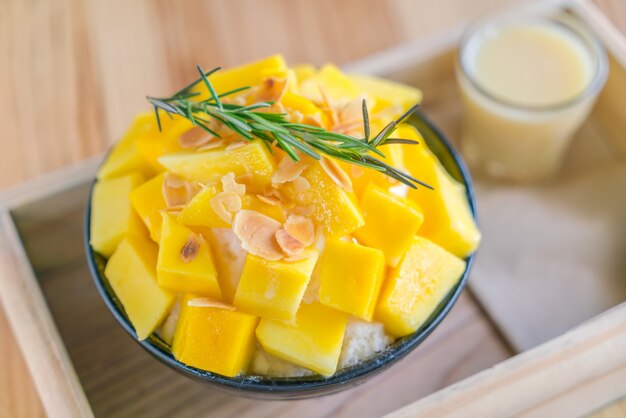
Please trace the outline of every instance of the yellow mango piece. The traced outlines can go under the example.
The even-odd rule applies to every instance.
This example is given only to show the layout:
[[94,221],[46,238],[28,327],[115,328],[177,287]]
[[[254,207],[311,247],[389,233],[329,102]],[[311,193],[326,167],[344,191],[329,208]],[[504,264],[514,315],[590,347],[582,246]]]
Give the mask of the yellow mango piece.
[[320,262],[320,280],[319,299],[321,303],[332,308],[354,315],[370,322],[372,318],[383,280],[385,271],[385,258],[383,252],[377,249],[367,247],[348,241],[344,241],[337,239],[329,239],[326,243]]
[[380,111],[391,106],[400,106],[399,115],[417,103],[421,102],[423,95],[419,89],[403,84],[394,82],[371,76],[365,75],[352,74],[349,77],[358,87],[362,91],[375,100],[376,106],[372,109],[373,113]]
[[226,376],[233,377],[246,372],[249,363],[256,346],[254,333],[259,319],[248,314],[235,310],[228,306],[190,306],[188,302],[196,297],[191,295],[185,295],[181,302],[180,313],[172,345],[172,353],[177,360],[189,366]]
[[[255,86],[261,84],[263,80],[269,77],[283,74],[288,70],[284,58],[280,55],[274,55],[264,59],[236,67],[225,70],[220,70],[210,75],[209,79],[218,95],[244,86]],[[191,92],[200,92],[199,96],[193,98],[199,101],[207,99],[211,97],[204,83],[200,82],[193,87]],[[210,70],[206,67],[205,70]]]
[[431,240],[457,256],[463,258],[474,252],[480,242],[481,236],[473,217],[467,200],[465,187],[451,177],[423,142],[417,145],[404,145],[405,165],[411,175],[433,187],[434,191],[421,187],[409,190],[408,197],[419,205],[424,214],[424,223],[420,229],[419,234]]
[[362,92],[358,85],[335,66],[331,64],[326,64],[319,71],[299,84],[299,90],[302,95],[316,102],[322,102],[323,98],[320,88],[324,91],[325,95],[331,100],[344,102],[353,100],[361,97]]
[[115,252],[108,261],[104,273],[116,296],[120,300],[129,319],[135,329],[138,339],[142,340],[148,337],[160,324],[168,313],[176,298],[174,293],[160,288],[157,284],[156,272],[155,268],[157,260],[157,245],[148,239],[129,237],[122,241]]
[[457,283],[464,271],[466,262],[425,238],[416,235],[399,265],[391,271],[383,286],[375,313],[376,319],[384,324],[387,332],[396,337],[401,337],[417,331],[434,311],[453,286]]
[[155,120],[154,125],[150,131],[138,137],[136,141],[136,147],[144,159],[154,172],[159,173],[164,171],[164,167],[160,164],[158,160],[161,156],[182,151],[183,149],[178,142],[181,135],[194,127],[192,123],[187,119],[180,116],[173,115],[171,119],[161,111],[160,116],[162,127],[162,131],[159,130]]
[[293,321],[309,281],[318,257],[318,252],[314,250],[309,250],[306,258],[294,262],[272,261],[250,254],[248,254],[240,280],[237,287],[233,303],[239,309],[259,316],[282,320]]
[[161,230],[162,220],[161,211],[167,207],[162,191],[164,175],[163,173],[142,184],[133,190],[130,194],[131,204],[144,223],[148,230],[151,238],[154,242],[159,242]]
[[166,155],[159,158],[159,162],[170,171],[190,181],[200,181],[208,183],[214,183],[227,173],[232,172],[237,176],[248,173],[252,174],[249,191],[262,191],[263,187],[271,182],[271,176],[275,169],[275,164],[274,160],[265,147],[260,141],[254,141],[240,147],[229,150],[223,149],[212,150],[203,152],[181,153]]
[[318,226],[328,235],[342,236],[352,232],[364,224],[363,218],[356,204],[354,195],[347,192],[335,183],[326,173],[319,163],[313,161],[301,175],[313,186],[307,190],[297,193],[291,187],[287,186],[283,189],[287,197],[301,205],[314,205],[314,210],[311,216]]
[[148,176],[152,172],[149,166],[143,158],[136,145],[137,138],[150,130],[154,117],[154,113],[141,113],[135,117],[129,129],[124,135],[113,147],[98,171],[97,178],[102,179],[114,178],[134,172],[140,172]]
[[382,250],[385,256],[387,264],[394,267],[398,264],[402,256],[409,246],[413,237],[418,231],[424,220],[424,217],[419,207],[411,201],[394,195],[371,184],[366,188],[361,199],[361,208],[365,221],[365,225],[354,232],[358,240],[367,245]]
[[[176,221],[172,216],[164,214],[157,264],[157,274],[159,287],[178,292],[189,293],[221,299],[222,296],[217,278],[217,274],[211,251],[208,245],[201,236]],[[190,254],[187,260],[183,254]]]
[[129,196],[132,190],[136,188],[143,180],[143,176],[137,172],[121,177],[99,180],[94,184],[92,195],[90,229],[91,234],[90,244],[95,251],[106,257],[110,256],[115,250],[120,241],[127,235],[145,236],[146,232],[141,220],[132,208]]
[[257,197],[252,195],[246,195],[244,201],[243,207],[246,209],[258,212],[267,216],[279,222],[283,223],[286,218],[286,214],[285,210],[282,206],[278,205],[272,205],[265,202],[261,200]]
[[336,370],[345,331],[348,319],[348,315],[317,303],[301,305],[294,324],[287,323],[266,318],[262,318],[256,330],[256,336],[265,351],[275,356],[309,369],[325,376],[332,376]]
[[215,265],[218,275],[218,279],[224,300],[229,303],[232,303],[245,264],[247,253],[241,246],[241,242],[230,228],[210,228],[203,232],[203,236],[208,240],[214,257]]
[[202,226],[220,228],[226,228],[231,226],[216,214],[211,205],[211,199],[220,192],[216,186],[210,186],[199,191],[183,209],[178,216],[178,221],[184,225],[193,226]]
[[290,112],[297,111],[301,113],[305,116],[310,116],[321,115],[321,109],[315,105],[312,101],[304,97],[294,93],[290,91],[286,91],[280,101],[284,108]]
[[298,83],[301,83],[315,75],[316,71],[317,71],[315,67],[309,64],[301,64],[293,66],[293,70],[296,76]]

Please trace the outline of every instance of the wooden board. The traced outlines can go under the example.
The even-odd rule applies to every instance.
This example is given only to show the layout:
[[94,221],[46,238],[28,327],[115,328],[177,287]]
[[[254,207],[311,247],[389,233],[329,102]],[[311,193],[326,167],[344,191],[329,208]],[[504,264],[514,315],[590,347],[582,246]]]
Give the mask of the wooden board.
[[[374,414],[379,414],[432,391],[438,387],[444,386],[473,371],[475,358],[483,367],[496,358],[506,356],[507,351],[494,333],[471,299],[464,298],[459,304],[444,324],[456,321],[455,316],[460,308],[465,312],[470,312],[471,321],[467,322],[459,321],[457,328],[452,328],[446,336],[439,339],[436,337],[444,330],[444,326],[438,330],[428,342],[434,346],[425,353],[431,352],[430,362],[421,364],[420,368],[412,369],[407,373],[391,378],[392,382],[387,382],[386,391],[380,391],[375,383],[385,385],[384,377],[388,374],[384,374],[366,385],[346,393],[316,401],[304,401],[303,404],[293,403],[282,404],[276,403],[258,403],[217,395],[213,398],[214,390],[202,388],[200,393],[189,403],[193,404],[206,397],[211,398],[213,403],[209,406],[202,402],[202,407],[206,409],[217,410],[221,413],[235,415],[257,414],[274,415],[306,415],[317,411],[318,404],[322,405],[321,412],[331,415],[339,415],[352,416],[361,411]],[[86,416],[84,401],[81,394],[76,392],[76,387],[71,385],[65,386],[54,380],[56,372],[62,373],[67,382],[72,380],[72,373],[65,369],[68,365],[66,355],[58,350],[58,346],[54,345],[59,342],[56,327],[36,327],[46,323],[45,318],[40,317],[47,314],[45,307],[42,311],[37,291],[33,292],[31,288],[25,288],[20,284],[13,283],[12,292],[1,292],[5,301],[18,296],[20,301],[36,302],[36,306],[26,305],[16,312],[12,312],[12,321],[20,339],[30,339],[31,346],[23,349],[28,358],[31,371],[39,384],[39,389],[47,407],[59,416],[72,416],[67,411]],[[36,238],[31,240],[33,244],[29,251],[39,251],[43,259],[43,266],[52,261],[54,268],[48,266],[48,270],[44,269],[47,279],[54,279],[49,282],[60,285],[43,286],[45,295],[51,301],[49,295],[65,296],[67,290],[73,290],[73,286],[65,276],[79,278],[78,267],[71,261],[76,257],[75,250],[63,250],[59,253],[53,252],[54,256],[47,252],[50,248],[54,248],[55,241],[47,241],[48,245],[41,244],[42,236],[35,234]],[[3,234],[0,247],[1,264],[6,270],[0,273],[5,281],[29,278],[32,272],[22,264],[24,254],[20,253],[13,236],[9,243]],[[52,181],[37,185],[23,188],[27,193],[22,195],[18,200],[25,202],[35,197],[39,199],[42,194],[56,194],[59,190],[54,190],[54,185],[60,185],[62,190],[67,187],[68,177],[79,184],[85,177],[80,177],[94,167],[90,166],[87,170],[73,172],[72,176],[66,175],[61,175],[57,182]],[[38,169],[37,161],[45,161],[59,165],[63,163],[62,154],[58,149],[39,149],[37,153],[39,160],[31,161],[29,165],[19,168],[20,173]],[[419,81],[441,80],[449,75],[449,70],[441,71],[442,67],[433,60],[430,66],[424,68],[423,72],[413,70],[422,77]],[[79,131],[70,130],[71,135],[67,135],[67,144],[79,143],[80,135],[86,135],[98,127],[91,124],[94,120],[94,113],[80,112],[87,117],[86,122]],[[86,28],[81,21],[85,14],[84,8],[80,7],[72,14],[71,22],[79,39],[86,34]],[[150,395],[154,392],[158,394],[167,395],[165,391],[157,384],[153,382],[152,386],[142,387],[141,391],[132,392],[139,398]],[[93,368],[89,376],[98,379],[106,379],[106,373],[112,369],[111,363],[103,363]],[[439,118],[453,117],[458,108],[448,109],[442,101],[438,107],[433,107],[433,112],[437,114]],[[108,99],[116,103],[122,103],[124,105],[115,109],[123,114],[128,113],[126,108],[134,104],[119,100],[120,94],[113,89],[108,88],[107,92],[113,91],[114,95]],[[87,9],[87,16],[92,17],[111,10],[111,6],[105,6],[91,4]],[[457,361],[454,353],[460,348],[466,345],[479,347],[474,353],[466,353],[466,358]],[[36,220],[41,206],[35,205],[30,213],[35,217],[24,216],[28,211],[22,213],[22,226],[27,225],[29,221]],[[433,97],[437,97],[438,91],[445,93],[451,89],[450,82],[446,85],[433,82],[432,89]],[[61,209],[66,210],[72,201],[67,195],[60,199],[53,199]],[[525,370],[529,368],[529,364],[546,354],[544,349],[538,351],[536,357],[524,362],[518,367]],[[94,139],[102,148],[113,136],[109,133],[104,136],[98,136]],[[75,153],[73,159],[93,152],[99,147],[92,144],[88,149]],[[428,46],[420,51],[431,50],[442,43],[427,41],[419,44]],[[579,341],[575,341],[576,345],[595,345],[597,341],[588,341],[589,334]],[[179,405],[180,411],[189,413],[200,412],[191,406]],[[78,350],[78,354],[73,353],[73,348],[69,348],[72,361],[85,354],[86,350]],[[120,129],[125,122],[120,118],[114,117],[110,123]],[[242,402],[231,409],[218,406],[220,401],[231,403]],[[106,24],[100,26],[100,41],[107,38]],[[519,391],[524,388],[524,384],[513,387],[512,396],[518,397]],[[107,411],[122,416],[122,410],[107,406]],[[115,56],[114,52],[109,49],[105,51],[97,51],[107,57]],[[126,407],[134,408],[135,413],[145,406],[129,405],[133,402],[127,402]],[[38,342],[42,341],[54,344],[51,346],[39,346],[32,341]],[[489,362],[480,356],[482,349],[489,355]],[[115,86],[115,82],[120,74],[109,79],[109,85]],[[447,359],[451,359],[453,366],[442,366]],[[60,123],[58,126],[64,134],[66,124]],[[63,310],[59,311],[53,309],[57,318],[63,314]],[[29,152],[33,149],[28,146],[23,148],[21,152]],[[38,365],[46,364],[52,373]],[[180,72],[177,76],[170,77],[177,80],[183,76]],[[557,392],[563,388],[558,385],[552,389]],[[6,169],[13,166],[9,163],[1,165]],[[94,405],[89,392],[86,399]],[[406,13],[402,17],[410,20],[410,13]],[[57,235],[64,243],[66,235]],[[65,331],[61,326],[59,335],[64,336]],[[81,370],[77,368],[78,375],[84,380]],[[604,401],[608,399],[605,394],[598,398]],[[63,323],[71,323],[69,319],[64,318]],[[79,329],[74,318],[74,329]],[[474,14],[478,9],[470,7]],[[54,222],[48,226],[54,230]],[[351,402],[352,397],[356,399],[356,404]],[[394,397],[386,396],[390,393],[394,393]],[[5,22],[1,20],[3,15],[0,13],[0,23]],[[0,25],[0,28],[7,28],[7,25]],[[25,8],[21,8],[21,13],[25,13]],[[110,398],[103,401],[114,402]],[[53,264],[61,260],[62,264]],[[117,388],[112,390],[115,396]],[[410,10],[408,3],[405,10]],[[556,358],[557,363],[563,359]],[[25,136],[33,136],[32,132]],[[472,332],[464,332],[467,328]],[[411,360],[407,359],[402,365]],[[486,332],[479,332],[483,328]],[[441,353],[435,357],[434,353]],[[428,354],[421,354],[427,358]],[[68,227],[68,232],[73,229]],[[446,391],[445,396],[450,396]],[[463,13],[459,7],[459,13]],[[2,78],[6,81],[10,78]],[[4,203],[5,199],[0,199]],[[428,379],[423,378],[428,375]],[[153,399],[157,398],[156,394]]]

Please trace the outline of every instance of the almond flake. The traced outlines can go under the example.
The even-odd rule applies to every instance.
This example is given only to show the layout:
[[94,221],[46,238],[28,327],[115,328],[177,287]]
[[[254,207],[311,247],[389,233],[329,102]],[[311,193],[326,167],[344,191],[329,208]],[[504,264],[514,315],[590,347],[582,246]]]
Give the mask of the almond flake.
[[184,133],[179,137],[178,142],[182,148],[193,148],[200,147],[210,142],[215,137],[211,134],[198,127],[195,127]]
[[247,173],[237,176],[235,180],[239,183],[244,185],[249,186],[251,185],[254,177],[253,177],[252,173]]
[[287,78],[277,78],[269,77],[264,80],[257,94],[257,100],[262,102],[267,101],[279,102],[283,96],[286,91],[287,87]]
[[244,184],[240,184],[236,182],[234,172],[229,172],[221,178],[222,187],[224,192],[232,192],[240,196],[244,196],[246,191],[246,187]]
[[212,307],[230,310],[237,310],[234,306],[217,300],[206,297],[198,297],[200,298],[195,298],[188,301],[187,305],[193,307]]
[[311,219],[301,215],[289,215],[284,224],[284,230],[292,237],[297,240],[305,246],[311,245],[314,241],[315,237],[315,227],[313,222]]
[[257,212],[249,210],[241,210],[235,215],[233,225],[233,231],[241,241],[243,249],[254,255],[261,257],[268,260],[280,260],[283,256],[275,237],[276,232],[281,229],[282,225],[275,220],[267,216]]
[[283,229],[281,229],[275,232],[276,241],[282,250],[287,256],[292,257],[300,255],[303,251],[305,245],[297,239],[292,236]]
[[289,119],[291,123],[301,123],[304,117],[304,116],[301,112],[297,110],[292,110],[289,115]]
[[310,189],[311,186],[308,180],[301,176],[299,176],[292,180],[292,183],[294,187],[294,191],[298,194],[300,194]]
[[318,113],[319,114],[305,116],[302,122],[302,123],[313,126],[320,127],[324,127],[322,121],[320,114]]
[[292,212],[295,214],[305,216],[310,216],[314,214],[316,209],[316,207],[313,203],[309,205],[301,206],[297,206],[293,208]]
[[209,203],[211,207],[220,218],[226,223],[231,224],[233,219],[233,214],[241,210],[242,206],[242,201],[240,196],[233,192],[225,192],[227,191],[216,194],[213,198],[212,197]]
[[272,206],[279,206],[281,202],[281,200],[275,196],[269,196],[261,195],[257,194],[256,197],[263,202]]
[[224,140],[222,139],[218,139],[220,140],[213,140],[197,148],[197,151],[201,152],[204,151],[215,149],[223,146],[224,144]]
[[352,193],[352,182],[350,178],[347,174],[334,160],[324,157],[321,158],[320,164],[324,170],[335,183],[347,191]]
[[183,179],[169,172],[165,174],[165,175],[162,187],[162,193],[167,206],[168,207],[174,207],[187,204],[189,197],[189,186]]
[[235,141],[226,146],[225,150],[228,151],[234,150],[243,146],[246,145],[246,142],[242,141]]
[[191,234],[186,242],[182,248],[180,254],[181,259],[186,263],[187,263],[193,260],[197,257],[199,250],[204,240],[199,239],[196,234]]
[[278,165],[277,170],[273,174],[271,179],[273,184],[282,184],[293,180],[297,177],[301,175],[304,170],[309,166],[301,160],[295,162],[291,157],[287,156],[282,159]]

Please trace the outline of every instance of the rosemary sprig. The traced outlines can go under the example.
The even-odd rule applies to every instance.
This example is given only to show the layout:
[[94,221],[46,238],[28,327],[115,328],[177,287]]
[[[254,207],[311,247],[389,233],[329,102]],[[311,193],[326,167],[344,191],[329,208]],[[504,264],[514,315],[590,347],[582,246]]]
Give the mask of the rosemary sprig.
[[[248,106],[225,103],[221,99],[250,88],[242,87],[218,95],[208,77],[219,70],[219,67],[206,73],[198,64],[199,78],[170,97],[162,98],[148,96],[147,98],[154,108],[158,124],[161,130],[160,110],[171,116],[175,114],[188,119],[194,124],[212,135],[219,137],[218,133],[208,127],[208,118],[216,119],[236,133],[248,140],[261,139],[271,153],[273,144],[286,152],[295,161],[300,160],[297,151],[318,160],[324,155],[381,172],[413,188],[419,185],[432,189],[432,187],[404,172],[387,164],[372,154],[385,158],[384,154],[377,148],[383,145],[395,143],[416,144],[416,141],[390,137],[395,127],[415,111],[419,104],[413,106],[397,119],[389,123],[376,135],[371,138],[368,110],[364,99],[362,107],[365,138],[359,138],[335,132],[328,131],[319,127],[287,121],[285,113],[264,113],[255,110],[271,107],[274,103],[270,101],[259,102]],[[210,95],[207,100],[197,100],[199,93],[189,91],[200,82],[204,83]]]

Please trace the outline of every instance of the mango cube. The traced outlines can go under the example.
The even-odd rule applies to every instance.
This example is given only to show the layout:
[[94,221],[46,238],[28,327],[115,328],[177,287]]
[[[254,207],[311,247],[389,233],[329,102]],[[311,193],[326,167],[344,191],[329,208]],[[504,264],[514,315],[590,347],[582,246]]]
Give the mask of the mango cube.
[[139,341],[147,338],[159,325],[168,313],[175,300],[175,294],[167,290],[161,289],[157,284],[156,272],[155,268],[158,249],[156,244],[147,239],[129,237],[122,241],[115,252],[108,260],[104,273],[117,297],[122,304],[127,315],[135,330]]
[[391,271],[383,286],[377,306],[375,315],[376,319],[384,324],[387,332],[396,337],[401,337],[417,331],[434,311],[446,295],[458,281],[466,268],[466,262],[425,238],[416,235],[399,265]]
[[145,229],[142,222],[133,209],[129,197],[130,193],[142,182],[143,178],[139,173],[124,176],[110,179],[100,179],[93,185],[90,227],[91,233],[90,244],[95,251],[106,257],[110,256],[124,237],[130,235],[142,236],[146,235]]
[[189,293],[221,299],[222,295],[218,284],[216,270],[210,248],[202,236],[197,234],[188,228],[180,224],[170,215],[163,215],[163,222],[157,262],[157,268],[158,284],[163,288],[178,292]]
[[144,223],[148,230],[151,238],[154,242],[159,242],[160,238],[162,220],[161,211],[167,207],[162,191],[164,174],[160,174],[137,187],[130,194],[131,204]]
[[424,217],[419,207],[409,200],[394,195],[370,184],[365,190],[361,200],[361,208],[365,221],[365,225],[354,232],[355,237],[367,245],[382,250],[385,255],[388,264],[392,267],[396,266],[422,224]]
[[480,242],[481,236],[473,217],[468,203],[465,187],[451,177],[423,142],[416,145],[404,145],[405,165],[411,175],[432,186],[434,190],[421,187],[409,191],[408,197],[419,205],[424,214],[424,222],[419,233],[461,258],[465,258],[475,250]]
[[140,153],[136,145],[137,138],[150,129],[154,118],[154,113],[142,113],[135,117],[129,129],[124,135],[113,147],[98,171],[97,175],[98,179],[107,179],[122,176],[134,172],[140,172],[148,175],[151,173],[151,169]]
[[347,192],[334,182],[317,162],[313,162],[301,175],[314,187],[298,193],[288,187],[284,189],[286,196],[302,206],[313,205],[313,211],[312,218],[322,229],[325,234],[332,236],[342,236],[350,233],[362,226],[364,221],[360,211],[356,204],[354,195]]
[[361,97],[362,92],[356,83],[335,66],[331,64],[326,64],[313,75],[304,80],[299,85],[299,89],[302,95],[316,102],[324,102],[321,89],[329,99],[336,101],[350,101]]
[[353,315],[368,321],[372,319],[385,272],[385,258],[382,251],[339,239],[329,239],[326,243],[320,262],[320,280],[319,299],[322,304]]
[[160,117],[161,123],[161,131],[159,129],[154,116],[154,123],[151,129],[138,137],[136,141],[136,146],[139,152],[147,163],[156,174],[164,171],[164,167],[159,163],[158,158],[164,155],[179,152],[183,150],[179,143],[179,138],[183,133],[195,127],[188,119],[175,115],[171,118],[161,113]]
[[231,226],[216,214],[211,205],[211,201],[215,195],[219,192],[217,186],[210,186],[199,191],[183,209],[178,216],[178,221],[184,225],[193,226],[202,226],[214,228],[226,228]]
[[325,376],[331,376],[336,370],[344,335],[348,319],[348,315],[317,303],[304,304],[300,307],[294,324],[274,320],[266,318],[261,319],[256,331],[256,335],[264,350],[275,356],[307,368]]
[[256,345],[254,336],[255,329],[258,323],[258,319],[252,315],[235,310],[225,305],[207,306],[193,306],[188,303],[196,297],[191,295],[185,295],[182,300],[179,317],[172,345],[172,353],[177,360],[189,366],[231,377],[236,376],[246,371]]
[[263,144],[259,141],[253,141],[243,146],[229,150],[219,149],[202,152],[189,152],[166,155],[159,158],[159,162],[168,170],[190,181],[200,181],[208,183],[214,183],[227,173],[232,172],[237,176],[248,173],[253,174],[250,185],[253,190],[262,191],[263,187],[271,182],[271,176],[275,169],[275,162]]
[[318,252],[314,250],[308,250],[307,258],[289,263],[282,260],[272,261],[250,254],[248,254],[240,280],[234,298],[234,305],[239,309],[260,316],[280,320],[293,321],[309,281],[318,257]]
[[[209,76],[211,83],[218,94],[233,90],[242,86],[255,86],[261,84],[266,78],[286,73],[287,67],[284,58],[280,55],[274,55],[263,59],[230,69],[217,71]],[[201,93],[194,98],[199,101],[207,99],[211,97],[204,83],[200,82],[191,91]]]

